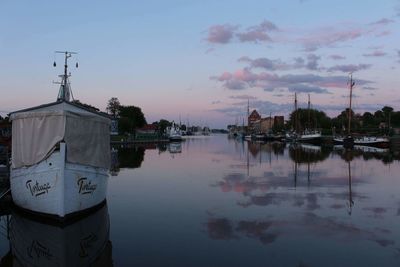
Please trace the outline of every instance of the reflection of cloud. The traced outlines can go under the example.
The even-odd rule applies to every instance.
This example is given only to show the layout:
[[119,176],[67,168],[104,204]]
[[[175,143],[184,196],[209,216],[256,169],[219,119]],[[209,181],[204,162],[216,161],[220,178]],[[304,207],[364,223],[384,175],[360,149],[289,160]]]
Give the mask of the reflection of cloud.
[[219,240],[226,240],[233,239],[234,237],[233,227],[232,227],[231,223],[228,219],[224,218],[212,219],[212,218],[208,220],[207,225],[209,237],[212,239]]
[[272,223],[273,222],[264,221],[266,222],[260,221],[262,222],[254,221],[240,221],[236,229],[238,232],[242,232],[246,234],[246,236],[259,239],[263,244],[269,244],[274,242],[278,236],[278,234],[276,233],[266,233],[267,230],[271,227]]
[[397,243],[393,240],[385,237],[391,232],[384,229],[376,228],[369,230],[361,228],[349,223],[340,222],[331,217],[322,217],[310,212],[306,212],[303,216],[297,217],[292,220],[283,221],[273,220],[242,220],[236,223],[235,228],[235,222],[225,218],[213,219],[209,219],[207,224],[208,228],[208,234],[211,239],[222,240],[227,240],[239,237],[235,232],[238,234],[243,233],[248,237],[257,239],[264,244],[272,244],[279,236],[288,235],[302,235],[306,233],[308,237],[313,236],[313,237],[335,239],[344,242],[348,242],[348,240],[357,241],[368,240],[374,242],[383,247],[393,246]]
[[387,212],[387,209],[382,207],[366,207],[368,208],[364,208],[362,209],[368,211],[372,213],[372,217],[377,218],[383,218],[383,214]]

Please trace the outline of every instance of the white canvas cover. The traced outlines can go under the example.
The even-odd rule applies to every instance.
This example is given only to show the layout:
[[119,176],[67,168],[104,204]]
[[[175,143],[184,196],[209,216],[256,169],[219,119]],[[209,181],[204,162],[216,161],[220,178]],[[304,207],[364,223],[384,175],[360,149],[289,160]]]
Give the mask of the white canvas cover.
[[60,141],[65,141],[67,149],[67,162],[87,165],[96,167],[109,168],[110,164],[110,119],[66,102],[59,102],[19,112],[12,113],[10,117],[12,121],[12,168],[16,168],[34,165],[47,158],[52,152]]

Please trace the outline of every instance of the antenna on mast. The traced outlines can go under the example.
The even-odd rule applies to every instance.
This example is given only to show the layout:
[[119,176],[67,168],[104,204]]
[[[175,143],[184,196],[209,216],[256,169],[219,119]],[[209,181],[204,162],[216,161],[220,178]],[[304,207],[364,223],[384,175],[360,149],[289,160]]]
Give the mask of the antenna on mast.
[[[70,72],[68,75],[68,58],[72,57],[72,55],[77,54],[76,52],[64,51],[55,51],[55,53],[62,54],[66,55],[65,56],[64,67],[64,73],[58,76],[61,78],[61,82],[56,83],[61,85],[60,86],[59,92],[57,97],[57,101],[65,101],[69,102],[71,98],[72,92],[70,85],[69,78],[71,76]],[[55,62],[54,60],[53,67],[57,67],[56,61]],[[76,63],[76,68],[78,68],[78,63]],[[73,95],[72,98],[73,100]]]

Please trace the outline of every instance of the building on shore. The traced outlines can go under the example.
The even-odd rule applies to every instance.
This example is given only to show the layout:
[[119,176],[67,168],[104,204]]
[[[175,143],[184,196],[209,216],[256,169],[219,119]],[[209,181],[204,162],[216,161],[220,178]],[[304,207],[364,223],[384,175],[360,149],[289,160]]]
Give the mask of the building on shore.
[[254,133],[266,133],[270,132],[274,129],[283,129],[284,127],[284,116],[280,116],[268,117],[262,118],[260,114],[255,110],[253,110],[249,116],[248,119],[248,128],[249,132]]

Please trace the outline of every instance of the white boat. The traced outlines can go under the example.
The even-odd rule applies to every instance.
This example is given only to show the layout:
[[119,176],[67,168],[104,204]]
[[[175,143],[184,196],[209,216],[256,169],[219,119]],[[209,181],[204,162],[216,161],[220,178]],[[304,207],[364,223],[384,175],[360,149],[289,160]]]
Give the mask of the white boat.
[[322,137],[321,132],[314,130],[316,131],[307,131],[302,134],[300,134],[297,138],[298,141],[301,142],[313,144],[320,144],[322,140]]
[[10,180],[11,192],[15,205],[25,210],[60,219],[64,219],[88,210],[101,204],[105,201],[108,181],[108,171],[110,164],[110,120],[107,115],[86,109],[80,105],[70,102],[70,86],[67,71],[67,59],[71,56],[71,52],[65,52],[65,68],[64,75],[60,75],[62,80],[57,101],[47,104],[11,113],[10,118],[12,122],[12,156]]
[[365,137],[354,138],[354,145],[361,146],[368,146],[384,148],[388,148],[390,143],[389,139],[385,137],[367,136],[363,136]]
[[172,122],[171,126],[168,126],[166,130],[167,135],[170,141],[182,141],[182,134],[179,125],[175,124],[175,122]]

